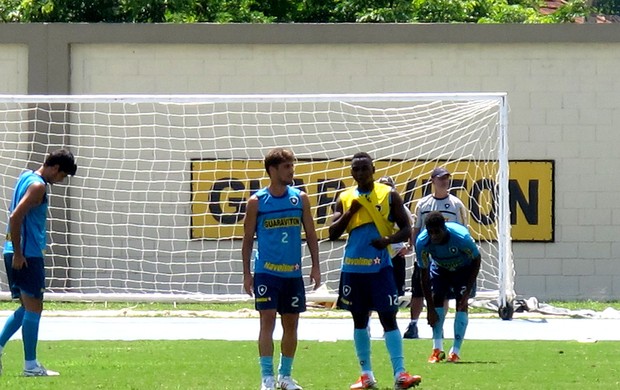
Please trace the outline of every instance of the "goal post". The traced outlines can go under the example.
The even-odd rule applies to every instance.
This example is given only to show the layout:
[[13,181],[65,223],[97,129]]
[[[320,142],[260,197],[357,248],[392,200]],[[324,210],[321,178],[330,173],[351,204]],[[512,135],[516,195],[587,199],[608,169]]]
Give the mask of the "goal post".
[[[482,250],[483,264],[478,281],[479,296],[496,299],[500,307],[509,306],[514,298],[514,274],[510,234],[506,93],[422,94],[397,93],[389,94],[173,95],[74,95],[52,96],[0,95],[0,208],[7,211],[16,177],[24,168],[36,169],[50,150],[68,146],[77,157],[78,175],[51,188],[48,257],[48,297],[56,299],[207,301],[247,300],[242,290],[241,244],[243,216],[246,198],[268,183],[262,161],[267,150],[280,146],[292,149],[297,157],[295,183],[309,194],[320,241],[320,262],[328,296],[336,291],[344,241],[328,241],[327,229],[335,198],[342,189],[354,184],[349,172],[350,158],[358,151],[368,152],[375,160],[376,176],[391,175],[409,208],[414,209],[416,200],[430,192],[429,179],[431,169],[442,164],[452,172],[452,193],[464,201],[470,212],[470,230]],[[304,250],[304,272],[307,276],[310,264],[308,249]],[[5,275],[0,273],[0,291],[8,292]],[[0,229],[6,230],[7,215],[0,219]],[[309,299],[326,300],[322,294],[309,295]],[[408,276],[414,261],[408,256]]]

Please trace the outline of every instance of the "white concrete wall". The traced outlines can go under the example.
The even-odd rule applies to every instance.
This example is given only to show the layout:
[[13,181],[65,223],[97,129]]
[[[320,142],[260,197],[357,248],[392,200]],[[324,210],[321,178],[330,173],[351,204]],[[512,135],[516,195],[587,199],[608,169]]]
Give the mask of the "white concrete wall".
[[[13,113],[8,113],[0,118],[0,142],[4,145],[0,150],[0,200],[10,199],[15,176],[22,170],[28,155],[27,137],[25,133],[13,132],[5,132],[4,129],[13,126],[9,123],[17,119],[17,115]],[[28,45],[10,44],[0,44],[0,94],[27,94],[28,76]],[[8,209],[9,203],[0,201],[0,208],[4,210]]]
[[0,44],[0,94],[20,94],[27,93],[28,79],[28,49],[27,45],[21,44]]
[[122,93],[286,93],[421,92],[452,92],[507,91],[509,98],[510,159],[551,159],[556,161],[555,194],[555,243],[515,243],[516,292],[545,298],[584,299],[620,298],[620,204],[615,200],[620,190],[617,174],[620,170],[620,130],[620,44],[515,43],[505,44],[273,45],[73,45],[71,85],[75,94]]
[[620,299],[620,214],[618,205],[620,156],[616,150],[620,140],[620,41],[617,26],[544,26],[384,25],[226,26],[190,25],[136,26],[99,24],[90,26],[64,25],[0,26],[0,93],[61,93],[84,94],[113,93],[347,93],[396,92],[508,92],[509,105],[509,159],[546,159],[555,161],[555,243],[514,243],[517,293],[547,299]]

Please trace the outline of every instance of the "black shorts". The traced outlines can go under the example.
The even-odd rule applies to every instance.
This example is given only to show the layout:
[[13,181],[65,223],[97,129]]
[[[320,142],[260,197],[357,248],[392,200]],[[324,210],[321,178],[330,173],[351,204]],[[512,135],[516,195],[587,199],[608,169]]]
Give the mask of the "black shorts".
[[[411,280],[411,286],[412,298],[423,298],[424,294],[423,289],[421,283],[421,272],[422,272],[417,263],[414,263],[414,269]],[[456,298],[455,292],[451,289],[447,292],[446,299],[450,300]]]
[[[467,288],[472,270],[472,266],[465,266],[453,271],[441,268],[438,268],[433,274],[432,272],[430,280],[434,298],[455,299],[459,302]],[[475,283],[469,295],[469,298],[474,298],[476,294],[476,286]]]

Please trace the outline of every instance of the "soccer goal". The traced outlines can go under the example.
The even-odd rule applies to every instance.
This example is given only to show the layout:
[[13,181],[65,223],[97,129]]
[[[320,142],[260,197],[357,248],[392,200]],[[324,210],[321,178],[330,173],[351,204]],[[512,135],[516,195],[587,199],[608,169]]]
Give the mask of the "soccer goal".
[[[349,171],[350,159],[358,150],[367,152],[375,158],[376,176],[391,175],[407,204],[413,211],[416,200],[431,191],[428,180],[431,169],[442,164],[453,173],[452,192],[464,201],[470,212],[470,230],[482,249],[483,265],[478,282],[478,295],[498,300],[499,307],[508,305],[514,297],[509,211],[506,94],[457,94],[272,95],[0,96],[0,207],[7,211],[16,178],[24,168],[38,168],[47,152],[59,147],[69,147],[76,155],[79,168],[76,176],[51,188],[50,235],[48,255],[48,297],[63,299],[144,300],[236,300],[248,298],[242,292],[241,240],[245,200],[268,182],[261,159],[269,149],[280,146],[291,148],[297,156],[295,184],[309,193],[320,240],[320,258],[327,294],[335,296],[344,241],[328,242],[327,228],[335,197],[342,189],[353,184]],[[7,292],[6,279],[2,273],[0,289]],[[7,218],[0,218],[0,229],[6,229]],[[309,267],[309,252],[305,250],[304,266]],[[326,300],[325,294],[317,294],[309,299]],[[414,260],[409,256],[409,271]]]

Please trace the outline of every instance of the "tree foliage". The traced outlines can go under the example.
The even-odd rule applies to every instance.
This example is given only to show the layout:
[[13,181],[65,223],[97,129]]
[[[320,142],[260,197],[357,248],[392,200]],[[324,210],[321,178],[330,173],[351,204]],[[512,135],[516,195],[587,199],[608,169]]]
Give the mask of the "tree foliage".
[[620,15],[620,0],[595,0],[593,6],[600,12],[604,14],[615,15]]
[[[124,23],[196,23],[200,22],[223,23],[518,23],[561,23],[573,21],[575,17],[591,14],[594,10],[586,0],[571,0],[551,15],[545,15],[540,12],[541,1],[535,0],[96,0],[0,0],[0,21],[7,22]],[[598,0],[599,8],[618,11],[620,0]]]

